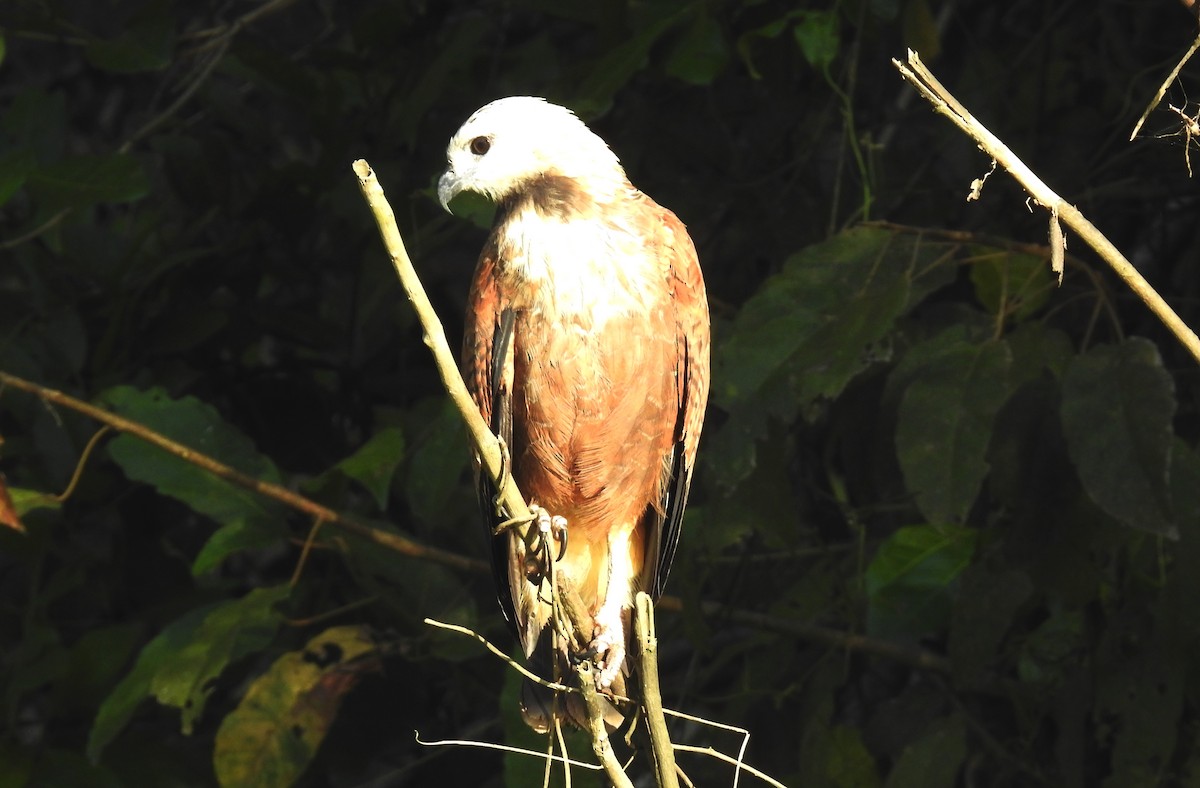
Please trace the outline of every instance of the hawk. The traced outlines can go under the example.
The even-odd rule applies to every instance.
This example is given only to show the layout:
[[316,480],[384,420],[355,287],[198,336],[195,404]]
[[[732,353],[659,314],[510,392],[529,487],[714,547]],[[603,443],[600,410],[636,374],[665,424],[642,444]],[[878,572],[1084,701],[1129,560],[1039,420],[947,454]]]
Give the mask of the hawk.
[[[532,504],[566,522],[565,534],[554,529],[558,570],[577,590],[595,621],[590,650],[599,667],[597,685],[605,690],[623,682],[633,597],[640,589],[659,597],[676,550],[708,395],[710,330],[706,293],[694,245],[679,218],[631,185],[615,153],[568,109],[535,97],[508,97],[489,103],[470,116],[448,143],[448,166],[437,187],[444,208],[461,191],[477,192],[496,203],[496,218],[475,270],[466,313],[463,366],[466,382],[485,419],[508,446],[512,476]],[[510,529],[492,537],[493,565],[501,606],[528,659],[549,659],[549,580],[527,556],[522,537]],[[544,696],[528,685],[521,704],[525,721],[539,731],[553,724]],[[481,482],[481,500],[491,531],[504,519],[492,503],[492,484]]]

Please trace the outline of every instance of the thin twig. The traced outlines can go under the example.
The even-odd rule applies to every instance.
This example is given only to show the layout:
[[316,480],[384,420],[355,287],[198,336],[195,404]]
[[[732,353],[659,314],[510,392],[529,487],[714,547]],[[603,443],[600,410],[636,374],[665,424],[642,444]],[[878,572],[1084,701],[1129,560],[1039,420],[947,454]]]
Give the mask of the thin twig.
[[766,774],[746,764],[737,762],[733,758],[710,747],[703,747],[680,744],[673,744],[675,751],[705,755],[736,766],[757,778],[776,788],[788,788],[783,784]]
[[244,474],[200,452],[194,450],[138,423],[56,390],[42,386],[0,370],[0,386],[7,386],[36,395],[42,400],[83,414],[120,432],[133,435],[224,480],[277,501],[317,519],[334,524],[342,529],[406,556],[423,559],[474,572],[487,572],[490,568],[485,562],[422,544],[397,533],[384,531],[352,520],[343,514],[315,502],[285,487]]
[[572,687],[559,683],[548,681],[533,673],[510,657],[505,652],[494,645],[481,635],[466,627],[437,621],[426,617],[423,622],[427,625],[455,632],[473,637],[481,643],[490,651],[516,670],[524,677],[547,688],[561,692],[580,692],[577,688]]
[[425,741],[420,739],[419,731],[414,731],[416,743],[429,747],[444,746],[466,746],[525,755],[538,758],[545,758],[549,757],[552,761],[563,762],[570,765],[596,771],[600,771],[603,767],[598,765],[557,756],[549,756],[545,753],[508,745],[470,740],[447,740]]
[[1154,109],[1159,105],[1171,83],[1176,79],[1184,66],[1200,47],[1200,34],[1199,33],[1188,50],[1164,80],[1136,124],[1130,136],[1130,141],[1134,140],[1145,121]]
[[1022,186],[1035,202],[1049,211],[1051,224],[1057,217],[1090,245],[1176,337],[1199,363],[1200,361],[1200,338],[1174,311],[1113,244],[1076,208],[1062,199],[1052,190],[998,138],[971,115],[925,66],[915,51],[909,50],[907,65],[896,59],[892,61],[903,77],[913,85],[934,107],[979,144],[983,151],[1001,164]]

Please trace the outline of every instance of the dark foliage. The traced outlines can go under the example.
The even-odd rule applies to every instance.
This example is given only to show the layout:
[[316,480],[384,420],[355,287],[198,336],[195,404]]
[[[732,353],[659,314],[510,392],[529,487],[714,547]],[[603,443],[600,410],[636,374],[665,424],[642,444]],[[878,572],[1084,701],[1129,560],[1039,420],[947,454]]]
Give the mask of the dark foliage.
[[[978,203],[962,199],[991,163],[903,83],[889,61],[912,46],[970,110],[1116,243],[1193,326],[1198,323],[1200,226],[1180,118],[1164,107],[1151,116],[1144,140],[1125,141],[1145,102],[1196,33],[1194,17],[1172,0],[969,3],[952,0],[719,0],[231,2],[10,0],[0,5],[0,369],[112,409],[259,478],[280,482],[343,513],[455,553],[483,558],[464,439],[357,190],[349,163],[364,156],[380,174],[424,282],[456,343],[467,282],[488,218],[445,216],[432,195],[448,137],[474,108],[504,94],[539,94],[576,109],[621,157],[634,182],[689,224],[705,267],[716,327],[712,402],[695,490],[669,592],[683,598],[683,612],[658,614],[666,705],[750,730],[748,760],[791,786],[1187,786],[1200,780],[1200,458],[1197,365],[1146,309],[1075,240],[1061,289],[1047,269],[1045,222],[1003,172],[991,176]],[[459,621],[509,646],[488,578],[401,555],[236,488],[131,437],[104,435],[66,499],[59,502],[98,424],[9,387],[0,395],[0,466],[27,533],[0,527],[0,783],[7,785],[540,785],[541,765],[483,750],[421,747],[412,736],[530,742],[515,713],[516,680],[473,641],[424,627],[423,617]],[[678,723],[675,740],[736,753],[735,735]],[[698,785],[729,785],[733,770],[693,754],[680,759]],[[1200,81],[1196,64],[1185,69],[1166,99],[1194,117]],[[774,628],[699,613],[701,599],[771,616]],[[781,634],[788,623],[818,624],[847,638]]]

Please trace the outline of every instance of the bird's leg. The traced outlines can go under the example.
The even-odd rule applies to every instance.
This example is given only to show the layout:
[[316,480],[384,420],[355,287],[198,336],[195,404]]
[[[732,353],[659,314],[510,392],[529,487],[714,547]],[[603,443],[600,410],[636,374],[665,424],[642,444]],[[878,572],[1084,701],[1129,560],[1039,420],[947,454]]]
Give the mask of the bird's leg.
[[595,627],[592,645],[600,670],[597,676],[597,687],[602,690],[608,690],[621,671],[626,652],[626,624],[632,600],[630,596],[633,582],[633,573],[629,553],[629,533],[618,528],[609,536],[609,558],[608,575],[604,599],[595,615]]

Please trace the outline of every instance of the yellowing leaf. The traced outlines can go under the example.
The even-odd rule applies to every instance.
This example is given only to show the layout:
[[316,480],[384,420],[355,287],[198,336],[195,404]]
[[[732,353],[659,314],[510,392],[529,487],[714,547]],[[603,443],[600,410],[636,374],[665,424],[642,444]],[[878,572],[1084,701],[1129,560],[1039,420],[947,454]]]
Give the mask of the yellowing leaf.
[[238,708],[225,718],[217,734],[214,752],[214,767],[219,783],[227,788],[288,786],[294,783],[314,756],[347,693],[353,688],[364,673],[378,671],[377,646],[365,629],[357,626],[331,628],[310,641],[303,650],[285,654],[251,685]]

